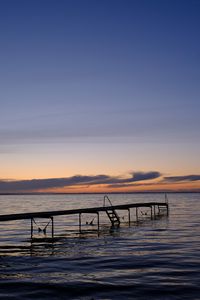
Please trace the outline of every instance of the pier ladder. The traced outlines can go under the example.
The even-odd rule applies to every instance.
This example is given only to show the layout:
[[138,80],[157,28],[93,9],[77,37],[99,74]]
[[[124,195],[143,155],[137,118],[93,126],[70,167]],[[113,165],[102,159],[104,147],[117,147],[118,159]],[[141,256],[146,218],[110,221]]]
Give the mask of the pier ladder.
[[[111,222],[112,226],[116,226],[115,225],[119,226],[120,224],[120,218],[115,209],[114,209],[112,204],[110,200],[106,194],[104,197],[104,207],[107,209],[105,210],[107,215]],[[106,206],[106,201],[110,202],[109,203],[109,207]]]

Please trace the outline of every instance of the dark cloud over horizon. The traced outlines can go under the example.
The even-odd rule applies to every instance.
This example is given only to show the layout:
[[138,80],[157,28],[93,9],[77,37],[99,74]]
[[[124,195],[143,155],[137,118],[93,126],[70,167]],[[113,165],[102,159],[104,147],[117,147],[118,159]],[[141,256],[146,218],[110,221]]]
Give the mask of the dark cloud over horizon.
[[88,176],[78,175],[70,177],[64,178],[35,179],[29,180],[0,180],[0,193],[9,192],[31,192],[35,191],[56,188],[60,188],[78,186],[104,185],[112,187],[119,185],[130,185],[131,183],[138,182],[146,180],[150,180],[158,178],[161,176],[161,173],[154,171],[148,172],[132,172],[129,177],[123,177],[117,176],[117,177],[106,175],[102,175]]
[[164,182],[169,182],[171,183],[176,182],[191,181],[189,182],[198,181],[200,180],[200,175],[186,175],[184,176],[172,176],[164,177]]
[[128,175],[126,177],[122,176],[111,176],[103,174],[91,176],[81,175],[77,175],[69,177],[63,178],[31,179],[33,180],[10,180],[4,179],[0,180],[0,193],[30,192],[34,192],[51,189],[62,188],[66,187],[71,188],[79,186],[80,187],[87,187],[97,185],[105,185],[106,188],[122,188],[146,185],[154,184],[153,183],[151,180],[158,179],[161,181],[153,182],[157,184],[177,183],[186,182],[195,182],[200,180],[200,175],[171,176],[167,176],[163,177],[161,173],[156,171],[150,171],[148,172],[132,172]]

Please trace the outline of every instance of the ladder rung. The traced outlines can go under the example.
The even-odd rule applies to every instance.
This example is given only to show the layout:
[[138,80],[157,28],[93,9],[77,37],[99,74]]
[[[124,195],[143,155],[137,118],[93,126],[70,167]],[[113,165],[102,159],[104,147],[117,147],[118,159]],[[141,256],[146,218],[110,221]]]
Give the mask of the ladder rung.
[[112,224],[118,223],[119,224],[120,224],[120,220],[118,215],[114,209],[107,209],[106,212]]

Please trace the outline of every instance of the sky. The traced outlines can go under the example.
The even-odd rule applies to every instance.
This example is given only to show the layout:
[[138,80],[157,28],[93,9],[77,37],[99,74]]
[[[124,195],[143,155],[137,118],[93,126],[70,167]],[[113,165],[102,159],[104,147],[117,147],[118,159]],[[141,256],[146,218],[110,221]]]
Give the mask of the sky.
[[200,22],[200,0],[36,0],[0,0],[0,193],[41,192],[83,192],[172,191],[200,191],[200,131],[200,38],[199,34]]

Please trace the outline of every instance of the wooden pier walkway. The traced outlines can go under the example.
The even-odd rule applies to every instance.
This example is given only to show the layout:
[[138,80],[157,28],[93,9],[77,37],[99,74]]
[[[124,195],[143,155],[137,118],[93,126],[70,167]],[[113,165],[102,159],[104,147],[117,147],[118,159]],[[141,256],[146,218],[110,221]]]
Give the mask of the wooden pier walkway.
[[[49,211],[37,212],[24,213],[12,214],[0,215],[0,222],[12,221],[17,220],[27,220],[27,219],[31,220],[31,240],[33,237],[33,233],[34,229],[33,227],[36,218],[49,218],[50,220],[48,224],[42,232],[46,233],[46,228],[51,221],[51,237],[54,238],[54,217],[59,216],[79,214],[79,232],[82,233],[82,227],[81,218],[82,214],[97,214],[97,229],[99,232],[100,225],[99,212],[105,212],[110,220],[112,226],[120,226],[120,218],[117,211],[124,210],[128,210],[128,221],[130,225],[131,219],[130,209],[135,207],[135,211],[136,221],[139,221],[138,209],[143,208],[150,208],[151,216],[151,220],[155,219],[157,214],[160,214],[161,209],[165,211],[168,216],[169,207],[167,201],[163,202],[155,202],[135,203],[119,205],[113,205],[107,195],[104,198],[104,206],[100,207],[94,207],[78,209],[66,210]],[[105,205],[106,201],[108,201],[110,205]]]

